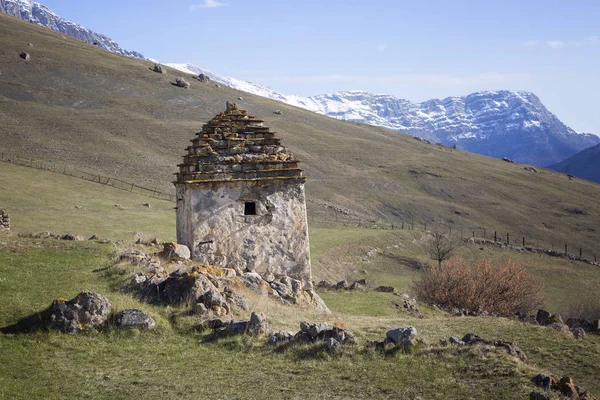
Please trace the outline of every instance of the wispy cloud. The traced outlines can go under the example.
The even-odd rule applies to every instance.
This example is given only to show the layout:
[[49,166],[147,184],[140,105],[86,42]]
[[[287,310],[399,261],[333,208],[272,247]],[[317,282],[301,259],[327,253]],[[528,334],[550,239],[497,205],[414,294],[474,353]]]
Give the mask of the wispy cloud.
[[290,82],[299,83],[346,83],[363,84],[370,83],[389,84],[412,83],[455,86],[488,85],[527,80],[531,78],[530,74],[520,73],[508,73],[488,72],[486,73],[462,76],[447,74],[400,74],[384,76],[356,75],[331,74],[327,75],[282,76],[273,76],[269,77],[270,81]]
[[385,44],[381,43],[383,44],[378,44],[376,47],[377,52],[382,53],[386,51],[387,49],[387,44]]
[[563,40],[528,40],[523,42],[523,46],[528,47],[546,47],[556,49],[567,47],[580,47],[588,45],[594,45],[598,40],[598,36],[590,36],[580,40],[571,40],[567,41]]
[[194,4],[189,6],[189,10],[192,11],[199,9],[217,8],[229,6],[229,4],[228,3],[224,3],[217,0],[204,0],[204,3],[198,4]]

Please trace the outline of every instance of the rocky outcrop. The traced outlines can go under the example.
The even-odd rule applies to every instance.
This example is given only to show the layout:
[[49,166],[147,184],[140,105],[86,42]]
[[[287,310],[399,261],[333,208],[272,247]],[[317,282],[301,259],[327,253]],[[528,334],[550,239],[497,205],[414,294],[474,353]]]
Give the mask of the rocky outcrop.
[[556,398],[551,392],[556,392],[562,396],[568,398],[586,400],[597,400],[594,396],[579,386],[575,385],[573,378],[569,376],[565,376],[559,379],[551,375],[547,375],[542,372],[530,380],[537,386],[545,391],[543,392],[531,392],[530,399],[547,399]]
[[48,310],[50,328],[63,333],[74,334],[83,331],[100,328],[105,326],[111,309],[111,304],[107,298],[94,292],[82,292],[74,298],[68,301],[63,298],[55,299]]
[[185,260],[190,259],[191,253],[189,248],[185,245],[179,244],[173,242],[169,242],[164,244],[163,251],[159,255],[159,256],[168,260]]
[[509,355],[516,357],[522,361],[526,361],[527,357],[523,351],[519,347],[515,345],[511,342],[504,341],[500,339],[490,340],[484,339],[477,335],[472,333],[468,333],[460,340],[454,337],[450,337],[448,341],[442,341],[442,346],[448,343],[452,345],[462,346],[469,345],[484,345],[491,346],[504,349]]
[[10,232],[11,225],[10,224],[10,218],[8,214],[3,210],[0,210],[0,233],[5,233]]
[[187,89],[190,87],[189,81],[188,83],[184,78],[180,77],[176,79],[176,86]]

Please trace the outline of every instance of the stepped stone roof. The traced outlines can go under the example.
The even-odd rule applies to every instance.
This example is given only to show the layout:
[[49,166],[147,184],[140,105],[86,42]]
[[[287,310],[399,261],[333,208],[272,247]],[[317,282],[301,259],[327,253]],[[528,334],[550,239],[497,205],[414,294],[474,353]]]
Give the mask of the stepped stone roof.
[[280,139],[264,125],[263,121],[251,115],[245,110],[239,109],[235,103],[227,102],[226,111],[220,113],[203,126],[188,148],[183,163],[178,165],[180,169],[175,184],[198,184],[218,182],[252,181],[261,182],[280,181],[297,182],[301,183],[305,181],[302,170],[298,168],[299,161],[280,144]]

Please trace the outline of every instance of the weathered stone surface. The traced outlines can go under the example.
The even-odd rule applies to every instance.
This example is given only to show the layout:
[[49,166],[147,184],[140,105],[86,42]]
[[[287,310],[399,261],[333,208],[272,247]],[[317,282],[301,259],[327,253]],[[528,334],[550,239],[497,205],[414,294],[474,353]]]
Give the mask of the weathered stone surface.
[[386,339],[390,341],[395,344],[402,344],[405,340],[414,338],[417,334],[417,329],[411,326],[405,327],[397,328],[390,330],[386,334]]
[[107,298],[94,292],[82,292],[74,298],[68,301],[62,298],[53,301],[49,309],[49,320],[51,329],[59,331],[63,333],[74,334],[81,331],[99,328],[105,325],[111,309],[111,304]]
[[282,343],[286,343],[292,341],[294,337],[294,334],[288,331],[278,331],[272,333],[267,341],[268,346],[269,345],[274,345]]
[[533,380],[532,381],[536,386],[541,388],[545,390],[550,390],[553,383],[555,384],[556,382],[554,379],[554,383],[552,377],[542,373],[541,373],[531,379]]
[[465,345],[465,342],[453,336],[449,338],[449,343],[455,345],[461,346]]
[[530,399],[531,400],[549,400],[549,395],[543,392],[538,392],[534,391],[532,392],[531,392],[529,397]]
[[66,234],[61,237],[62,240],[75,241],[84,241],[85,239],[83,236],[71,234]]
[[319,323],[315,324],[311,324],[307,332],[310,337],[314,338],[318,337],[320,333],[328,329],[328,327],[327,323]]
[[162,65],[158,64],[154,64],[153,69],[153,71],[161,74],[165,74],[166,72],[165,68]]
[[21,52],[20,54],[20,58],[24,60],[29,61],[31,58],[30,54],[26,52]]
[[558,390],[564,395],[568,397],[575,397],[575,399],[578,395],[576,388],[575,390],[575,385],[572,378],[570,376],[566,376],[562,378],[561,378],[559,382],[558,383]]
[[115,327],[122,329],[152,329],[155,325],[155,321],[148,314],[141,310],[135,309],[125,309],[117,314],[115,321]]
[[170,303],[179,305],[187,303],[196,303],[200,297],[210,290],[218,292],[217,288],[214,285],[206,276],[196,273],[172,273],[166,281],[164,291],[167,299]]
[[191,254],[189,248],[185,245],[180,244],[172,242],[164,244],[163,250],[160,254],[161,257],[172,260],[185,260],[190,259]]
[[576,339],[583,339],[585,338],[586,334],[585,330],[581,327],[577,327],[572,330],[572,332],[573,334]]
[[190,87],[189,81],[188,83],[184,78],[180,77],[176,79],[176,86],[181,87],[187,89]]
[[395,288],[390,286],[378,286],[380,287],[376,287],[374,290],[378,292],[393,293],[395,292]]
[[341,351],[342,347],[342,345],[339,341],[334,338],[326,338],[324,341],[324,345],[326,349],[330,352],[337,352]]
[[268,330],[268,324],[265,316],[261,313],[257,313],[253,312],[251,315],[250,320],[247,327],[248,333],[257,336],[263,336],[267,334]]
[[548,326],[553,329],[566,334],[570,334],[571,333],[569,328],[566,324],[558,322],[557,322],[549,324],[551,325]]

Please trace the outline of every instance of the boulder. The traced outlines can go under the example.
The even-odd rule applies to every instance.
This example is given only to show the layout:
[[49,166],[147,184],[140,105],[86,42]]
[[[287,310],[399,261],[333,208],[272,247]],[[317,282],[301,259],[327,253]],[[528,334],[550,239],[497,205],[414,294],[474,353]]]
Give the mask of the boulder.
[[115,321],[115,327],[122,329],[129,329],[133,328],[138,329],[152,329],[155,325],[155,321],[148,314],[141,310],[135,309],[125,309],[117,314]]
[[449,338],[449,343],[453,345],[464,346],[465,344],[465,342],[453,336]]
[[242,275],[242,283],[248,288],[262,295],[267,295],[270,291],[270,285],[265,281],[262,278],[258,273],[254,272],[247,272]]
[[82,292],[67,302],[63,297],[53,301],[49,309],[49,316],[50,328],[63,333],[74,334],[81,331],[99,328],[105,326],[111,309],[111,304],[107,298],[94,292]]
[[170,260],[186,260],[190,259],[191,255],[189,248],[186,245],[178,244],[174,242],[169,242],[164,244],[163,251],[158,255],[164,258]]
[[187,89],[190,87],[189,81],[188,83],[184,78],[180,77],[176,79],[176,86],[181,87]]
[[209,291],[211,290],[218,292],[213,283],[204,275],[196,273],[180,273],[176,272],[171,274],[166,281],[164,290],[167,300],[172,304],[181,305],[187,302],[197,303],[199,298]]
[[310,337],[314,339],[318,337],[321,332],[325,331],[328,327],[327,323],[318,323],[316,324],[311,324],[309,327],[307,332]]
[[162,65],[158,64],[154,64],[152,71],[153,69],[153,71],[161,74],[165,74],[166,72],[165,68]]
[[139,292],[142,296],[157,296],[164,288],[165,282],[168,278],[168,274],[164,268],[158,264],[154,264],[146,273],[137,273],[133,278],[131,284],[137,287]]
[[247,328],[248,333],[257,336],[263,336],[267,333],[268,329],[268,324],[265,316],[261,312],[260,314],[253,312],[251,315]]
[[61,237],[62,240],[73,241],[84,241],[85,239],[83,236],[70,234],[66,234]]
[[390,330],[386,333],[386,340],[388,340],[395,344],[401,344],[408,339],[413,339],[417,334],[417,329],[411,326],[405,327],[397,328]]
[[571,333],[569,328],[566,324],[558,322],[557,322],[549,324],[551,325],[548,326],[553,329],[563,333],[569,334]]
[[342,289],[346,289],[348,288],[348,284],[347,281],[343,280],[341,281],[340,281],[335,285],[335,289],[339,289],[338,290]]
[[393,293],[395,292],[395,288],[390,286],[380,286],[374,289],[376,292]]
[[532,391],[534,392],[530,392],[529,399],[532,400],[549,400],[550,398],[547,393]]
[[578,394],[574,384],[573,380],[570,376],[566,376],[562,378],[561,378],[557,385],[558,390],[564,395],[564,396],[569,397],[577,398]]
[[545,390],[550,390],[553,384],[556,384],[556,380],[550,376],[549,376],[545,374],[541,373],[531,379],[533,380],[532,381],[536,386],[541,388]]
[[243,334],[247,332],[249,321],[232,321],[227,327],[227,333],[230,335]]
[[31,58],[30,54],[26,52],[21,52],[20,54],[20,58],[26,61],[29,61]]

